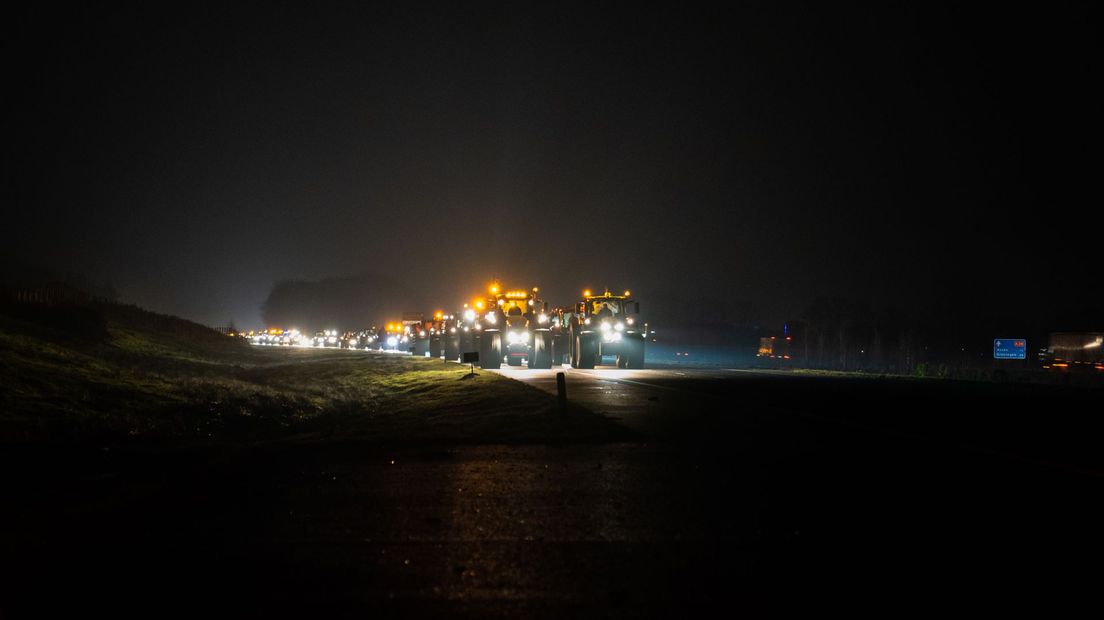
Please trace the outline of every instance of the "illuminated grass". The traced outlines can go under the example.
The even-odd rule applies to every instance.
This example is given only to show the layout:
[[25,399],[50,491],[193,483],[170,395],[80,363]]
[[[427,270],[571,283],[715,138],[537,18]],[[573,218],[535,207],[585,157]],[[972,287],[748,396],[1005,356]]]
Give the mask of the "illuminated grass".
[[467,366],[407,356],[332,350],[256,348],[231,338],[200,332],[194,338],[179,333],[191,331],[169,323],[170,329],[149,329],[133,317],[105,314],[103,334],[92,340],[74,340],[62,329],[0,315],[0,439],[9,441],[46,439],[119,441],[126,438],[182,441],[299,439],[304,440],[359,439],[378,441],[506,442],[521,441],[599,440],[620,435],[621,429],[603,418],[581,411],[557,412],[552,396],[489,372],[466,380]]

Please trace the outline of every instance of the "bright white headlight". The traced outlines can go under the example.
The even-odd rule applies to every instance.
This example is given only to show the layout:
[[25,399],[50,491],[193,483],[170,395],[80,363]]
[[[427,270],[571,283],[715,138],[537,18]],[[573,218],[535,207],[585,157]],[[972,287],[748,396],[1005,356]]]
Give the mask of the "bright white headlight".
[[609,323],[603,322],[600,326],[601,331],[606,332],[610,331],[611,327]]
[[623,331],[625,328],[624,324],[623,324],[619,322],[615,324],[614,328],[618,331]]
[[464,312],[464,319],[469,322],[473,322],[476,317],[475,310],[469,309]]
[[397,346],[398,342],[397,338],[393,336],[387,339],[387,345],[392,347]]
[[538,323],[543,324],[547,323],[549,319],[548,315],[542,313],[542,314],[538,315]]
[[497,319],[495,313],[491,312],[489,312],[485,317],[488,323],[493,324],[495,324]]
[[634,323],[634,319],[632,318],[629,318],[625,320],[628,325],[633,325]]

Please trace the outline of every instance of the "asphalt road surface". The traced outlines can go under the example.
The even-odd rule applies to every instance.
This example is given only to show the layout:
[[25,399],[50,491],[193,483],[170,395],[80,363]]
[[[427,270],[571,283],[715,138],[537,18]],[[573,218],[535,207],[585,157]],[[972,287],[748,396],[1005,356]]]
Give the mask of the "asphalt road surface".
[[[770,616],[795,611],[895,616],[916,611],[954,615],[1030,611],[1052,615],[1093,601],[1101,578],[1101,491],[1097,394],[1083,391],[911,381],[823,378],[730,370],[566,371],[569,400],[620,422],[629,432],[607,442],[485,445],[432,444],[281,446],[182,454],[3,455],[5,476],[3,612],[13,618],[93,610],[122,615],[344,616],[575,617]],[[554,393],[555,372],[504,368],[502,372]]]

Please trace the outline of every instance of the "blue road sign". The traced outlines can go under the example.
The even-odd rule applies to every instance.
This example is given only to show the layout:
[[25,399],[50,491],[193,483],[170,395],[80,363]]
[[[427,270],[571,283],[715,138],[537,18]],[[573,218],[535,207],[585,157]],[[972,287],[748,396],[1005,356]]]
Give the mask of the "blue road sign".
[[996,339],[994,342],[993,357],[996,359],[1026,359],[1026,339]]

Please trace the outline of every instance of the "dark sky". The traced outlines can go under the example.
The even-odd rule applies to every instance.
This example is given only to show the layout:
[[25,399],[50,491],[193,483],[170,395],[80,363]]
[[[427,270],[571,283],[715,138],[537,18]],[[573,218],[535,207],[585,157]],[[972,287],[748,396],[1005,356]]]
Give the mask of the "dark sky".
[[1090,4],[1044,3],[1028,14],[1005,4],[991,10],[888,3],[862,8],[770,3],[724,10],[686,5],[523,3],[398,3],[378,5],[231,8],[185,3],[124,10],[48,8],[13,13],[6,20],[4,44],[9,122],[5,193],[8,250],[26,259],[111,280],[126,300],[209,323],[259,324],[259,306],[275,280],[380,272],[412,282],[448,307],[495,275],[522,286],[541,285],[552,302],[568,304],[583,286],[634,289],[638,294],[706,291],[722,301],[755,300],[769,322],[797,313],[813,296],[832,294],[909,304],[966,290],[983,299],[1006,286],[1024,296],[1021,305],[1099,295],[1101,255],[1101,20]]

